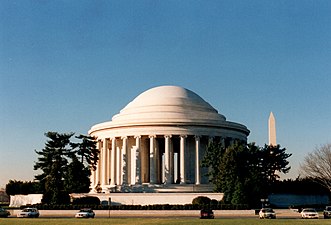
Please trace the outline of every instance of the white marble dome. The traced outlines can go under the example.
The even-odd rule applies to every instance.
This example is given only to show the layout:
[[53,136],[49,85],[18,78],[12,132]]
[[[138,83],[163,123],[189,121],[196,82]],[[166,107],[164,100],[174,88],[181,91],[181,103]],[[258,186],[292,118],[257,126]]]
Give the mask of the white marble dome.
[[226,118],[222,115],[218,114],[217,110],[205,101],[199,96],[193,92],[184,88],[176,86],[160,86],[148,90],[139,95],[116,115],[112,119],[113,125],[136,125],[159,124],[174,124],[172,123],[182,124],[216,125],[222,123]]
[[195,93],[182,87],[176,86],[160,86],[149,89],[136,97],[117,114],[113,116],[111,121],[98,124],[92,127],[89,133],[93,135],[97,132],[102,131],[102,135],[106,132],[108,136],[113,134],[117,136],[121,135],[125,136],[130,135],[145,135],[151,132],[157,134],[177,134],[175,135],[190,134],[212,136],[221,136],[225,137],[229,136],[233,138],[246,140],[249,130],[243,125],[227,121],[225,116],[219,114],[217,110]]

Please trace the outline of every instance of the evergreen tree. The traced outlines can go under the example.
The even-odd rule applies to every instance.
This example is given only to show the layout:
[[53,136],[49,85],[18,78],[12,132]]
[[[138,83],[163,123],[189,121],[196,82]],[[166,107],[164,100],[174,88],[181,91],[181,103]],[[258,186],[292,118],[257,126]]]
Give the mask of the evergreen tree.
[[74,152],[80,157],[81,163],[85,165],[86,164],[95,170],[96,169],[96,165],[98,161],[99,157],[99,151],[96,146],[96,141],[94,137],[90,136],[83,135],[75,136],[82,141],[79,143],[72,143],[72,147],[76,150]]
[[34,170],[42,170],[41,174],[34,176],[44,188],[43,193],[43,203],[56,204],[68,203],[70,199],[68,194],[73,192],[78,193],[84,192],[85,193],[89,191],[90,179],[89,181],[90,169],[95,169],[99,156],[99,152],[96,148],[96,142],[93,137],[81,135],[76,138],[81,139],[81,143],[72,143],[70,140],[75,133],[64,134],[60,134],[56,132],[49,132],[44,135],[48,138],[44,148],[40,151],[35,151],[39,156],[37,161],[34,166]]
[[89,192],[90,181],[89,177],[91,173],[89,168],[85,166],[74,156],[72,159],[72,162],[68,165],[67,170],[64,177],[64,190],[69,193],[85,193]]
[[277,171],[287,173],[289,169],[287,158],[291,156],[291,154],[286,154],[285,149],[281,149],[280,146],[266,146],[261,148],[253,143],[247,144],[240,142],[236,142],[232,145],[225,147],[217,142],[215,143],[210,143],[207,148],[206,154],[203,160],[203,166],[209,167],[209,174],[214,185],[215,191],[224,193],[224,201],[227,203],[244,204],[248,204],[255,207],[259,202],[261,198],[264,198],[268,195],[270,183],[274,182],[278,177]]
[[54,204],[61,203],[61,199],[60,196],[62,195],[63,187],[63,179],[66,169],[68,162],[67,158],[71,153],[70,143],[70,139],[73,135],[73,133],[65,134],[60,134],[56,132],[48,132],[44,135],[49,139],[46,143],[44,148],[40,151],[34,151],[39,155],[38,160],[35,164],[34,167],[35,170],[40,170],[43,172],[40,174],[35,176],[36,180],[40,181],[40,183],[44,185],[45,189],[44,191],[43,202],[48,203]]

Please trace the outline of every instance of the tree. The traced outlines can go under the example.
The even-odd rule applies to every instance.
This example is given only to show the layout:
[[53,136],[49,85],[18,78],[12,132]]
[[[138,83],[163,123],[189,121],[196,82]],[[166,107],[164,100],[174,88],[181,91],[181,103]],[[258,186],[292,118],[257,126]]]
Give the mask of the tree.
[[96,165],[98,161],[99,157],[99,151],[96,146],[96,141],[95,137],[83,135],[78,135],[80,136],[76,136],[76,138],[80,139],[82,143],[73,143],[71,144],[73,148],[74,149],[75,149],[74,153],[76,153],[79,157],[80,155],[81,162],[82,164],[86,163],[87,164],[94,170],[96,169]]
[[90,169],[77,159],[77,157],[72,157],[72,162],[68,165],[67,170],[64,176],[64,190],[69,193],[85,193],[89,192],[90,180],[89,178],[90,174]]
[[224,201],[228,203],[239,204],[247,204],[254,206],[258,204],[261,198],[265,198],[268,194],[270,184],[279,178],[277,172],[287,173],[289,169],[287,158],[292,155],[285,152],[286,149],[279,146],[268,146],[266,145],[262,148],[252,143],[247,144],[245,143],[236,141],[231,145],[226,147],[222,145],[222,141],[216,141],[208,145],[202,164],[204,166],[209,168],[208,176],[212,177],[211,181],[214,185],[214,189],[215,191],[224,193]]
[[40,187],[40,183],[39,182],[23,181],[9,180],[9,181],[6,185],[6,191],[7,195],[26,194],[34,194],[41,193]]
[[93,137],[82,135],[75,137],[82,141],[79,143],[72,143],[70,140],[75,133],[62,134],[55,132],[49,132],[44,135],[48,138],[44,148],[40,151],[35,151],[39,156],[37,161],[34,166],[34,170],[42,170],[41,174],[35,176],[36,180],[38,180],[44,188],[43,203],[58,204],[69,202],[68,193],[87,192],[89,191],[90,179],[89,180],[90,172],[90,168],[95,169],[99,156],[99,152],[96,148],[96,142]]
[[269,182],[270,184],[274,182],[278,179],[280,178],[280,177],[277,172],[280,172],[285,174],[288,173],[291,168],[289,165],[289,161],[286,160],[293,154],[290,154],[286,153],[286,149],[285,148],[281,148],[280,145],[274,146],[270,145],[266,145],[260,150],[261,158],[261,164],[262,172],[265,177]]
[[213,141],[209,141],[208,146],[207,146],[205,155],[202,161],[202,166],[205,167],[209,167],[209,171],[207,175],[214,184],[214,188],[216,192],[222,188],[218,186],[221,183],[220,176],[219,177],[221,168],[220,167],[223,155],[226,150],[225,146],[221,140],[219,139],[218,139]]
[[303,163],[300,166],[303,176],[314,179],[315,180],[319,183],[325,187],[331,192],[331,143],[328,143],[317,148],[312,152],[305,156]]
[[34,151],[39,155],[38,160],[35,164],[34,167],[35,170],[40,170],[43,172],[40,174],[35,176],[36,180],[40,181],[41,184],[43,184],[45,189],[42,201],[46,203],[56,204],[60,203],[63,195],[63,179],[66,169],[68,162],[68,157],[71,153],[70,142],[70,138],[75,134],[71,133],[65,134],[60,134],[56,132],[48,132],[44,135],[49,139],[46,143],[44,148],[40,151]]

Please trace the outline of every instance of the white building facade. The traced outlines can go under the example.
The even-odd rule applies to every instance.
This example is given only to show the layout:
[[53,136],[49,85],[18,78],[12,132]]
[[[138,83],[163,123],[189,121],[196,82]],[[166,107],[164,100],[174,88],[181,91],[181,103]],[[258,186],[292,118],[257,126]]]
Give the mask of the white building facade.
[[139,95],[108,122],[97,124],[90,129],[89,134],[97,138],[97,146],[100,151],[99,160],[96,171],[92,171],[91,180],[91,193],[100,190],[105,193],[118,191],[127,192],[135,192],[134,187],[149,186],[148,191],[157,192],[170,186],[180,190],[180,186],[211,187],[207,176],[208,168],[202,167],[201,162],[204,156],[208,142],[215,137],[221,138],[226,142],[230,142],[236,139],[246,141],[250,131],[244,125],[227,121],[226,118],[194,92],[178,86],[160,86],[148,90]]

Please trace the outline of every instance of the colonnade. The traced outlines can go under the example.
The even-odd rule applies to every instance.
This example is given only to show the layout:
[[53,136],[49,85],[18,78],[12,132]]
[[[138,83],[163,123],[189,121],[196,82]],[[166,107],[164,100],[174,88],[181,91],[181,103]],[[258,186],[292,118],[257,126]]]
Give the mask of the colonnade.
[[99,139],[96,147],[100,150],[99,159],[96,170],[92,171],[91,180],[91,187],[94,188],[98,185],[103,189],[110,187],[114,187],[118,185],[133,185],[146,183],[153,184],[169,184],[178,183],[182,184],[191,183],[198,185],[201,183],[201,173],[200,162],[205,149],[201,147],[201,136],[175,135],[147,135],[143,136],[134,136],[116,137]]

